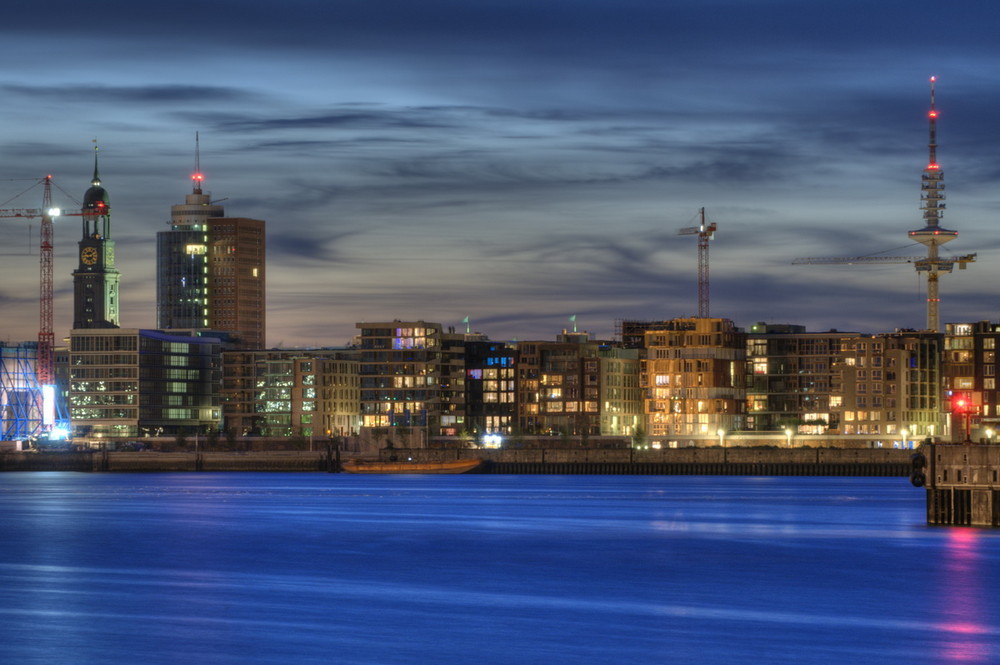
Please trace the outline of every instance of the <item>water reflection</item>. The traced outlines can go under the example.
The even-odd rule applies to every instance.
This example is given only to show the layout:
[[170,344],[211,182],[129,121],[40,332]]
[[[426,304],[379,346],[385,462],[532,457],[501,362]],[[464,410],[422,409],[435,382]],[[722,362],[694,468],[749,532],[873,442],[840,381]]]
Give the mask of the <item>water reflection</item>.
[[941,586],[933,596],[941,606],[941,622],[936,626],[940,633],[939,660],[945,663],[981,664],[994,663],[991,645],[992,631],[988,623],[989,615],[984,599],[985,582],[988,577],[980,551],[982,532],[972,528],[953,528],[948,530],[945,546],[941,555]]

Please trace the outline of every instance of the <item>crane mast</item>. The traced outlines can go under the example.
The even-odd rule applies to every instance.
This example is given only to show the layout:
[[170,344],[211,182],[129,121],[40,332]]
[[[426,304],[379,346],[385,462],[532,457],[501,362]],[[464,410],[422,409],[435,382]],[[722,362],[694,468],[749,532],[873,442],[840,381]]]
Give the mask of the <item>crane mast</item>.
[[37,366],[36,372],[39,384],[45,386],[55,385],[53,305],[53,261],[54,233],[52,215],[51,176],[46,176],[43,191],[43,205],[41,213],[40,254],[40,321],[38,337]]
[[702,206],[699,212],[700,218],[700,225],[696,227],[687,227],[679,230],[677,235],[698,235],[698,318],[708,318],[710,314],[709,269],[709,242],[713,237],[718,225],[714,223],[706,224],[705,210]]

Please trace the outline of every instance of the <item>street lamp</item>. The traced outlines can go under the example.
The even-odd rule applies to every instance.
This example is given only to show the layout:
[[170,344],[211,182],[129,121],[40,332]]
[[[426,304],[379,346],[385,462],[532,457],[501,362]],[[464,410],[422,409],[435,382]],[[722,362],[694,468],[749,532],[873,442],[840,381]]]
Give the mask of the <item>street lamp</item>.
[[902,440],[901,445],[902,448],[907,448],[907,439],[908,433],[907,429],[903,428],[901,431],[901,436]]
[[792,442],[793,431],[791,428],[787,428],[784,430],[787,440],[787,447],[791,448]]
[[721,429],[717,429],[717,434],[719,437],[720,447],[725,447],[725,430]]
[[993,430],[989,428],[985,430],[985,434],[987,439],[987,444],[991,444],[992,443],[992,439],[994,432]]

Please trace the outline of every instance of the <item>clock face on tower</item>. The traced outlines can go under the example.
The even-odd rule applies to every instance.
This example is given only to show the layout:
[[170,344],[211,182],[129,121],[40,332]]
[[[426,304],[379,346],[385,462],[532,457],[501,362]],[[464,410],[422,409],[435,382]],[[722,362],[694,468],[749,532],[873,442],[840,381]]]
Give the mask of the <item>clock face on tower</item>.
[[81,250],[81,261],[87,265],[92,265],[96,263],[98,259],[98,250],[94,247],[86,247]]

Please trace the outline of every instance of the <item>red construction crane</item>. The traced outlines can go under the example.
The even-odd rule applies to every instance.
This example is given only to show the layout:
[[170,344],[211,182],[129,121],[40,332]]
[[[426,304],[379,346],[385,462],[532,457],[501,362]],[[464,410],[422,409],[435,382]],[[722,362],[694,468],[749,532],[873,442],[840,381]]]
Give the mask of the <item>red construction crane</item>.
[[53,296],[53,252],[54,246],[53,217],[59,215],[78,216],[83,213],[63,213],[52,208],[51,187],[52,176],[47,176],[38,182],[43,182],[43,207],[39,209],[0,209],[0,218],[41,218],[40,247],[40,308],[36,373],[39,385],[53,385],[55,381],[54,355]]
[[709,294],[709,240],[713,237],[717,227],[716,223],[706,224],[705,217],[705,208],[700,208],[700,225],[696,227],[688,227],[680,229],[676,234],[681,235],[698,235],[698,318],[708,318],[710,301]]

